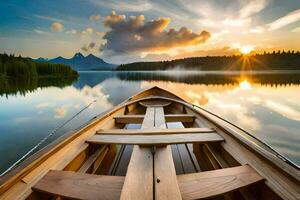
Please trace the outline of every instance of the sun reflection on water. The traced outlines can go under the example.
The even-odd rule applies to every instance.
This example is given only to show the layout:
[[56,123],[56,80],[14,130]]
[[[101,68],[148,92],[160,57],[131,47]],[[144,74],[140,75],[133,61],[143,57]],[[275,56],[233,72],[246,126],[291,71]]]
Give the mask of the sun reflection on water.
[[244,90],[248,90],[252,89],[252,87],[251,83],[247,80],[244,80],[239,83],[239,87]]

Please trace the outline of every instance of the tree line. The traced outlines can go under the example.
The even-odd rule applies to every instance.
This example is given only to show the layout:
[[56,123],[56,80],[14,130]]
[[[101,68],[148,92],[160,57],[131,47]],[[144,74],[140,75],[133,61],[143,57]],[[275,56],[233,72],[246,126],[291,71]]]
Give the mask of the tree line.
[[245,70],[300,70],[300,51],[274,51],[272,52],[266,52],[259,54],[243,55],[221,56],[216,56],[196,57],[180,59],[173,60],[169,61],[149,62],[138,62],[126,64],[122,64],[118,66],[116,70],[121,71],[139,71],[168,70],[176,69],[195,70],[211,71],[226,70],[234,70],[238,71]]
[[15,77],[26,77],[49,76],[59,77],[68,76],[66,77],[74,76],[78,76],[78,73],[75,71],[69,66],[62,64],[44,63],[34,62],[32,59],[28,58],[24,58],[20,56],[17,57],[13,55],[9,55],[5,53],[4,54],[0,54],[0,76]]

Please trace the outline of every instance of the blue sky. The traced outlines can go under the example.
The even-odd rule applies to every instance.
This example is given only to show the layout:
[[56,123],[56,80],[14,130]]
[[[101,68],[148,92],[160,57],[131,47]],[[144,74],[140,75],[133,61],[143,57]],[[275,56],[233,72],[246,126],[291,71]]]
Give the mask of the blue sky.
[[90,0],[11,0],[0,0],[0,51],[34,57],[54,57],[59,56],[70,57],[76,52],[80,51],[85,54],[92,53],[102,57],[107,61],[117,63],[141,60],[162,60],[193,56],[218,55],[225,55],[235,53],[243,49],[250,49],[258,52],[282,49],[300,50],[300,0],[212,0],[208,1],[200,0],[167,0],[163,1],[153,0],[130,0],[120,1],[112,0],[108,1]]

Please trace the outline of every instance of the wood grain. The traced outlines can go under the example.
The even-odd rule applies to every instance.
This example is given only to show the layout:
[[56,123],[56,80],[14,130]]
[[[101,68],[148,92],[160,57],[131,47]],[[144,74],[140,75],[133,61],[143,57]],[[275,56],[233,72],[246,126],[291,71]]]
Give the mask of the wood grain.
[[[145,200],[153,200],[153,157],[150,148],[142,148],[136,145],[133,148],[132,154],[130,160],[127,171],[123,188],[121,194],[121,198],[119,199],[125,200],[129,199],[134,200],[144,199]],[[142,129],[150,128],[154,126],[154,108],[147,108],[144,121],[143,120]]]
[[101,200],[115,199],[119,199],[121,191],[124,181],[124,177],[112,176],[106,176],[94,175],[78,173],[67,171],[62,171],[50,170],[33,188],[33,190],[63,197],[70,199]]
[[[94,166],[95,161],[102,155],[104,155],[106,154],[108,150],[108,146],[102,146],[91,155],[89,157],[83,164],[77,172],[87,173],[95,171],[93,168]],[[103,157],[105,156],[102,156],[102,161],[103,159]]]
[[150,99],[152,100],[148,100],[140,101],[139,104],[145,107],[163,107],[168,106],[172,103],[170,101],[158,99]]
[[183,199],[197,199],[210,198],[225,194],[238,189],[258,182],[264,179],[254,170],[248,165],[242,166],[223,169],[215,170],[204,172],[181,175],[177,176],[180,189]]
[[[195,118],[195,116],[194,115],[184,114],[168,114],[170,115],[165,115],[165,121],[168,122],[194,122]],[[114,117],[116,123],[142,123],[143,119],[144,119],[144,115],[122,115]]]
[[[176,200],[181,200],[181,195],[177,181],[176,173],[174,164],[172,156],[172,153],[170,145],[166,146],[167,147],[156,148],[156,151],[154,155],[154,169],[155,181],[154,179],[155,185],[155,199],[160,200],[165,200],[169,199]],[[166,129],[166,125],[164,115],[164,111],[162,107],[156,107],[155,110],[155,128]]]
[[154,145],[157,146],[163,146],[171,144],[175,144],[196,143],[211,143],[224,141],[222,137],[215,133],[199,133],[197,134],[189,134],[155,135],[95,135],[91,137],[91,138],[87,140],[88,143],[99,144],[130,144],[148,146]]
[[101,130],[97,131],[97,134],[108,135],[153,135],[176,134],[196,133],[212,133],[216,131],[210,128],[186,128],[168,129],[156,128],[152,128],[150,129],[117,129]]

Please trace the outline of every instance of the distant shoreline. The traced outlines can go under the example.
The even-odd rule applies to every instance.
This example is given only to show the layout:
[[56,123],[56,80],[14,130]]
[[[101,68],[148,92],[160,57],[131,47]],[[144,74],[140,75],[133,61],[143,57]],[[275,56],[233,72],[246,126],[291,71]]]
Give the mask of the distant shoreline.
[[115,71],[141,71],[164,70],[175,70],[208,71],[246,71],[251,70],[255,71],[266,70],[300,70],[300,52],[290,51],[286,52],[282,51],[277,52],[248,55],[217,56],[196,57],[180,59],[172,60],[168,61],[146,62],[138,62],[126,64],[122,64],[117,67]]
[[155,72],[160,73],[164,73],[168,72],[173,73],[181,72],[186,73],[206,73],[204,74],[210,73],[214,74],[215,73],[219,73],[238,74],[243,74],[241,73],[249,74],[254,73],[258,74],[262,74],[285,73],[290,73],[295,72],[300,73],[300,68],[299,66],[299,70],[275,70],[269,69],[271,70],[243,70],[245,71],[239,70],[92,70],[80,71],[79,69],[78,73],[84,73],[103,72],[117,72],[115,73],[122,72],[132,72],[151,73]]

